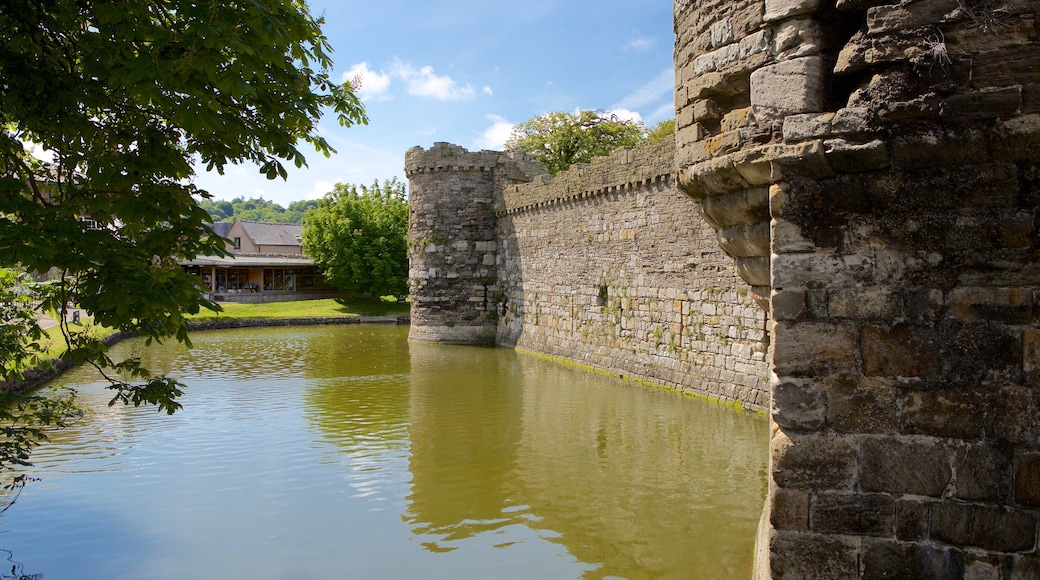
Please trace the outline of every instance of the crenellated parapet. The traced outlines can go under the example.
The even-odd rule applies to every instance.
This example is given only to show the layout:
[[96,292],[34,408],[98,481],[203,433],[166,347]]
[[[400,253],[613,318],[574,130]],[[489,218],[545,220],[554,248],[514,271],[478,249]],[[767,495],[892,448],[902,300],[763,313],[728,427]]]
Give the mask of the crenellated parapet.
[[579,164],[554,176],[543,175],[530,183],[517,183],[506,188],[503,192],[504,211],[508,213],[527,212],[590,199],[609,194],[653,187],[662,183],[672,183],[675,173],[674,154],[675,146],[672,141],[657,144],[647,143],[635,149],[622,148],[607,156],[593,158],[589,163]]

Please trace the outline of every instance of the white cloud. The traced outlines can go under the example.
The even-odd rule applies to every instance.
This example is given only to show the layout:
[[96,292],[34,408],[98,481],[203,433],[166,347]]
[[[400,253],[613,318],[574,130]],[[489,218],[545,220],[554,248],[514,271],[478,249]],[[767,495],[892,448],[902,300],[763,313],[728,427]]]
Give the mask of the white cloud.
[[476,148],[481,149],[501,151],[505,149],[505,143],[511,135],[514,125],[504,118],[494,115],[488,115],[487,118],[492,121],[492,125],[485,130],[475,142]]
[[491,87],[489,86],[484,86],[482,90],[485,94],[489,96],[493,96],[493,91]]
[[320,199],[324,197],[326,193],[330,192],[333,190],[335,183],[331,181],[321,180],[312,183],[311,190],[305,194],[304,199]]
[[631,40],[625,44],[624,49],[626,51],[642,52],[648,50],[654,43],[654,39],[649,37],[638,37]]
[[354,65],[346,72],[343,75],[342,80],[354,82],[355,79],[360,79],[361,83],[361,88],[357,92],[358,97],[365,101],[385,101],[392,98],[389,92],[391,81],[390,75],[381,74],[370,69],[366,61]]
[[664,105],[663,105],[649,115],[647,119],[648,123],[674,118],[675,114],[675,110],[674,103],[669,103]]
[[624,97],[611,108],[622,109],[635,109],[658,101],[670,96],[670,101],[674,101],[674,69],[669,66],[650,81]]
[[411,65],[400,61],[396,61],[391,72],[393,76],[402,80],[407,84],[409,94],[422,97],[428,97],[444,101],[469,100],[475,96],[476,90],[470,85],[460,85],[449,76],[440,76],[435,73],[433,67],[428,65],[418,69]]

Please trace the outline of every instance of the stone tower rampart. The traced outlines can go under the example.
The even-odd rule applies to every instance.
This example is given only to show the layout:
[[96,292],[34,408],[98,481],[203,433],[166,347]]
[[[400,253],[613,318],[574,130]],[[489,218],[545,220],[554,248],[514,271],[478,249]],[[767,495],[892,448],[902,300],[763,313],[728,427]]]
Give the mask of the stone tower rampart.
[[503,153],[486,151],[472,154],[459,146],[437,142],[430,150],[414,147],[406,153],[405,171],[410,183],[409,230],[410,291],[412,298],[410,338],[414,340],[474,344],[494,342],[497,334],[496,296],[499,292],[496,260],[498,245],[495,201],[496,193],[510,181],[530,179],[521,169],[532,167],[528,162],[514,160]]
[[699,217],[697,204],[676,189],[674,142],[624,149],[550,177],[537,165],[520,156],[485,151],[474,153],[446,144],[410,150],[407,165],[411,186],[412,339],[447,342],[498,343],[583,364],[593,368],[762,411],[767,408],[767,313],[756,305],[746,284],[736,275],[730,259],[718,249],[713,229]]
[[771,486],[758,573],[776,578],[1040,578],[1037,544],[1040,501],[1040,334],[1040,230],[1040,48],[1036,1],[924,0],[894,2],[785,0],[721,2],[679,2],[675,2],[679,182],[684,191],[701,202],[725,249],[769,303],[772,316],[772,399]]

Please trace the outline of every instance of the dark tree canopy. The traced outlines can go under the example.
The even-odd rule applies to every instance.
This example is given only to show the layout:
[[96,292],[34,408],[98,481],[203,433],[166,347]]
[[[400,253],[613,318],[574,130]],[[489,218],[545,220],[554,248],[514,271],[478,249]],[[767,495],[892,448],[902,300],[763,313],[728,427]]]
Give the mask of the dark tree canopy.
[[[183,314],[217,306],[203,299],[198,283],[175,263],[205,253],[222,255],[223,245],[204,225],[211,219],[197,201],[209,195],[190,184],[197,166],[221,172],[228,164],[254,162],[268,178],[286,177],[285,162],[300,168],[306,162],[298,146],[304,142],[326,156],[333,151],[316,130],[322,111],[331,110],[345,126],[368,121],[351,85],[332,81],[329,43],[303,0],[5,0],[0,3],[0,267],[59,274],[50,287],[20,286],[34,292],[34,306],[63,313],[65,303],[79,304],[100,324],[157,339],[171,336],[188,343]],[[59,327],[69,346],[67,360],[94,364],[111,378],[115,401],[155,404],[172,413],[182,385],[165,377],[151,377],[136,359],[113,361],[97,339],[77,333],[66,322]],[[30,358],[5,361],[3,378],[15,378]],[[132,384],[122,377],[137,377],[143,384]]]
[[593,157],[607,155],[619,147],[632,147],[645,139],[646,130],[641,122],[625,121],[614,116],[595,111],[587,110],[574,113],[552,112],[543,114],[515,126],[511,136],[506,142],[506,148],[522,148],[533,157],[542,162],[551,173],[564,170],[576,163],[588,163]]
[[307,212],[318,207],[318,200],[300,200],[292,202],[286,207],[276,203],[261,198],[249,199],[238,197],[230,201],[221,201],[203,200],[200,205],[210,216],[213,222],[225,221],[244,220],[279,223],[301,224],[304,216]]
[[326,279],[340,290],[358,293],[370,293],[375,296],[408,294],[407,232],[408,226],[408,211],[405,185],[394,178],[380,183],[377,179],[371,186],[339,184],[319,202],[319,207],[305,216],[302,236],[305,251],[323,271]]

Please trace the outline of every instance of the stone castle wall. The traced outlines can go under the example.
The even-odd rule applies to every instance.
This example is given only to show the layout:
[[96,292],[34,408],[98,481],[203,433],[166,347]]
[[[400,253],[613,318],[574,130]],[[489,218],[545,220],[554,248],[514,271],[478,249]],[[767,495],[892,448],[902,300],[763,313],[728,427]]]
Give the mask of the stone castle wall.
[[772,395],[771,490],[758,573],[775,578],[1039,578],[1037,543],[1040,515],[1040,363],[1036,338],[1040,324],[1040,102],[1040,48],[1036,2],[971,0],[695,2],[675,3],[679,184],[710,209],[749,200],[741,219],[716,218],[721,237],[738,241],[731,253],[756,286],[767,284],[772,316]]
[[503,192],[499,222],[499,279],[502,296],[498,332],[499,342],[585,364],[606,371],[760,409],[768,407],[766,354],[768,349],[765,312],[755,304],[748,287],[736,274],[731,260],[718,249],[713,230],[700,217],[697,204],[677,190],[674,169],[674,142],[625,150],[534,182],[509,186]]
[[412,296],[412,340],[503,344],[580,363],[604,371],[762,410],[767,409],[767,324],[765,312],[755,302],[748,287],[736,274],[730,259],[718,249],[715,234],[699,215],[698,204],[676,190],[674,142],[623,150],[549,178],[542,167],[522,157],[487,151],[475,153],[440,142],[428,151],[417,147],[408,153],[407,171],[411,186],[410,249]]

